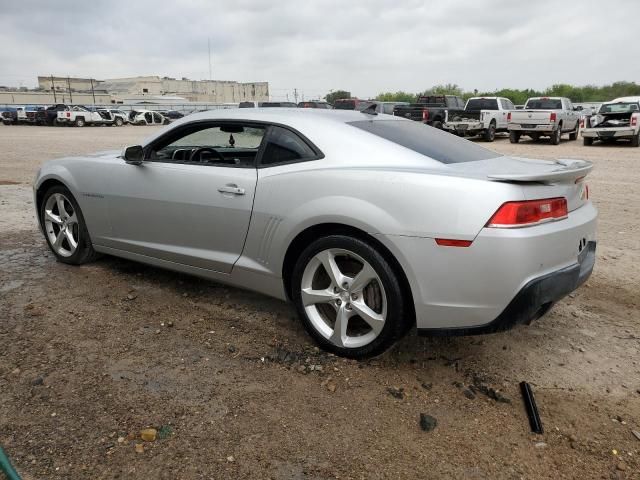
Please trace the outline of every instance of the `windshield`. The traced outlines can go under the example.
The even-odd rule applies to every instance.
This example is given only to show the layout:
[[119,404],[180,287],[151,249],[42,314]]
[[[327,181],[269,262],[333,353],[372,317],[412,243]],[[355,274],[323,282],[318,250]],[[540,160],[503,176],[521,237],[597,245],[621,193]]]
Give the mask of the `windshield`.
[[476,144],[443,131],[423,124],[419,122],[392,120],[385,120],[369,121],[362,121],[351,122],[347,124],[397,144],[445,164],[475,161],[499,157],[499,154]]
[[626,103],[604,104],[600,107],[600,109],[598,113],[602,114],[619,113],[627,113],[636,112],[640,111],[640,107],[638,103],[633,103],[630,102]]
[[472,99],[474,98],[468,100],[465,110],[469,111],[474,110],[498,110],[498,104],[497,99],[492,99],[480,98]]
[[552,109],[562,109],[562,101],[559,99],[532,99],[528,100],[525,106],[525,109],[545,110]]

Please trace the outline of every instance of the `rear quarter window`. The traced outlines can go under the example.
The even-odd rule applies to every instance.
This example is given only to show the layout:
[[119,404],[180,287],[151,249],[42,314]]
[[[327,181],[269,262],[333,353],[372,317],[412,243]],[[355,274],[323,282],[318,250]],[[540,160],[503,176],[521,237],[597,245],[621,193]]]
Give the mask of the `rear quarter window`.
[[469,162],[499,157],[499,154],[476,144],[443,131],[418,122],[399,120],[381,120],[373,121],[365,120],[363,121],[349,122],[348,124],[389,141],[397,144],[445,164]]

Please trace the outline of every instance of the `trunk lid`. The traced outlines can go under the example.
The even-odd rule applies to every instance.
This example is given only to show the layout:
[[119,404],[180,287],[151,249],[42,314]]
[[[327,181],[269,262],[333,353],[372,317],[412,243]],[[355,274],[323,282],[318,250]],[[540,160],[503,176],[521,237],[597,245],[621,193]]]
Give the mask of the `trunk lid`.
[[557,197],[566,197],[569,211],[573,211],[583,205],[587,200],[585,178],[593,167],[592,163],[584,160],[572,159],[544,160],[504,156],[479,161],[451,164],[447,166],[462,174],[484,179],[495,181],[521,184],[525,200],[530,200]]

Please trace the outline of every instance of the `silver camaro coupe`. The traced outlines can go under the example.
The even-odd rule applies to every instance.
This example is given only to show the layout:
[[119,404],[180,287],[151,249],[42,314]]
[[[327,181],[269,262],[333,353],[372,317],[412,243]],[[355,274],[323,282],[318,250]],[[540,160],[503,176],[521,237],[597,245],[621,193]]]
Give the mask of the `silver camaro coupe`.
[[364,112],[302,109],[239,109],[210,111],[189,115],[158,132],[144,143],[124,150],[49,161],[39,171],[33,187],[38,218],[48,245],[61,263],[82,264],[103,253],[192,274],[292,301],[307,331],[322,347],[342,356],[361,358],[381,353],[413,326],[426,335],[489,333],[536,319],[587,279],[594,267],[597,212],[590,200],[585,179],[593,165],[581,160],[548,161],[503,156],[471,142],[414,121]]

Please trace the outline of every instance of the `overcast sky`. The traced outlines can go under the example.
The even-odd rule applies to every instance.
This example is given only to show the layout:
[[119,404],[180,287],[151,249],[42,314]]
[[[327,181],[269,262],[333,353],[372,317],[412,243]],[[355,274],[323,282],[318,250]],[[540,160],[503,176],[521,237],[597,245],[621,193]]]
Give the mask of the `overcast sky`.
[[640,81],[640,1],[634,0],[494,0],[429,1],[425,0],[243,0],[223,1],[201,0],[177,1],[144,0],[74,1],[3,1],[0,16],[0,85],[35,86],[37,75],[83,76],[99,79],[143,75],[155,75],[204,79],[209,77],[207,41],[210,37],[214,80],[269,81],[273,98],[282,98],[296,87],[307,99],[322,96],[332,89],[346,89],[362,99],[384,91],[421,91],[436,84],[455,83],[466,89],[491,90],[504,87],[543,88],[554,83],[603,84],[619,80]]

